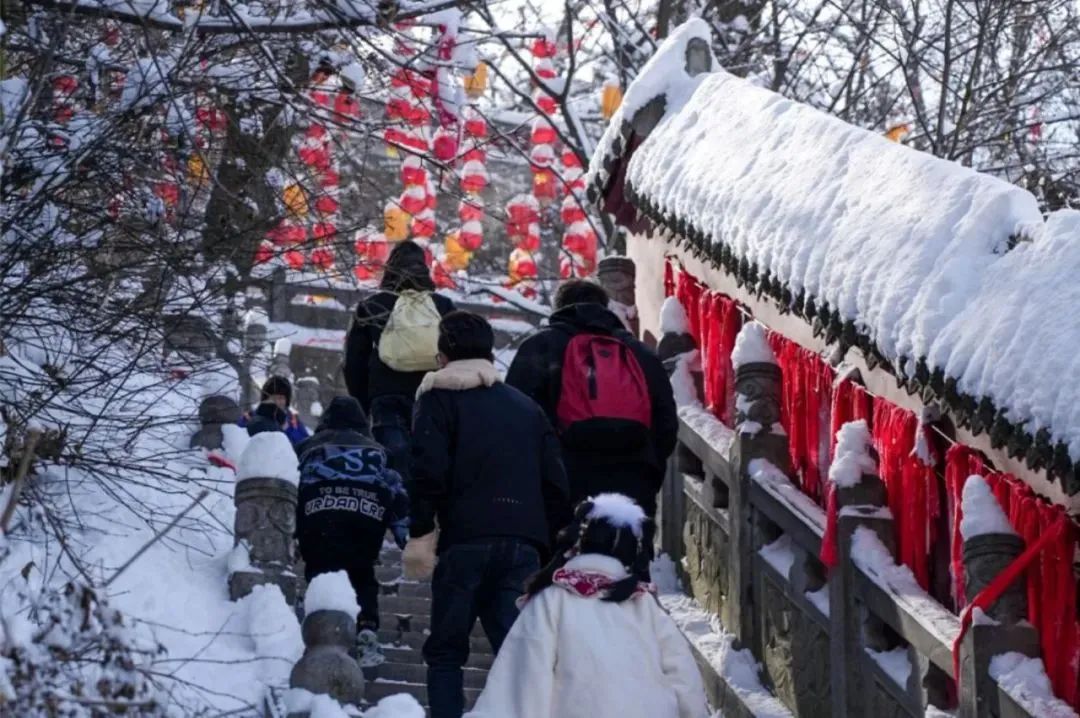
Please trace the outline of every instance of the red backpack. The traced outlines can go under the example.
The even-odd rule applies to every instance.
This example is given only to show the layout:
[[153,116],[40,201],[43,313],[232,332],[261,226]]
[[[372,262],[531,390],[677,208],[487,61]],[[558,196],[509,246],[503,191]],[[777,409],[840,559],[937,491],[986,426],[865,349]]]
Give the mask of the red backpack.
[[578,444],[585,448],[606,450],[627,448],[647,440],[652,422],[651,399],[644,373],[631,348],[626,343],[613,336],[582,333],[571,337],[564,354],[561,377],[561,389],[557,406],[558,429],[564,443]]

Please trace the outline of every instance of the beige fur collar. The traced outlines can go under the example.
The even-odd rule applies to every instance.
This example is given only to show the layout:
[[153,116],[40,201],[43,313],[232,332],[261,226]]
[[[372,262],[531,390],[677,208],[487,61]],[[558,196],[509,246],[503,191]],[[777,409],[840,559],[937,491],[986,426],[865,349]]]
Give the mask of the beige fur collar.
[[451,362],[438,371],[426,373],[417,391],[417,397],[433,389],[445,389],[453,391],[462,391],[483,386],[489,387],[498,382],[502,381],[498,371],[490,361],[481,359],[471,359]]

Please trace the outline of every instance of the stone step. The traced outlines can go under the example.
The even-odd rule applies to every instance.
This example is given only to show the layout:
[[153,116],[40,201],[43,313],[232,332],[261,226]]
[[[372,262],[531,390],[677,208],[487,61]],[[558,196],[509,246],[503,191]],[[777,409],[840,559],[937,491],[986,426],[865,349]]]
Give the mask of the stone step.
[[[421,633],[413,632],[406,633],[400,636],[396,630],[384,627],[378,631],[379,643],[385,647],[408,647],[418,651],[421,650],[427,636]],[[491,654],[491,646],[485,637],[472,636],[470,640],[470,653]]]
[[[404,663],[387,662],[371,670],[374,675],[374,682],[385,681],[400,683],[406,683],[425,684],[427,679],[427,666]],[[488,671],[474,668],[465,668],[463,672],[465,688],[482,689],[486,679]]]
[[[400,693],[407,693],[411,695],[424,706],[428,706],[426,684],[388,682],[379,680],[367,683],[365,694],[365,701],[373,704],[388,696]],[[465,704],[466,709],[471,708],[479,696],[481,690],[473,688],[466,688],[464,692]]]
[[[417,614],[404,614],[392,613],[384,611],[380,602],[380,626],[395,632],[419,634],[425,637],[430,633],[431,623],[429,615],[425,613]],[[474,638],[486,638],[486,634],[483,630],[481,623],[477,621],[470,635]]]
[[[421,650],[408,647],[384,647],[383,652],[389,662],[423,666],[424,662]],[[495,657],[488,653],[471,652],[466,667],[487,670],[491,668]]]
[[431,587],[430,583],[418,583],[399,581],[397,582],[380,584],[380,594],[383,596],[402,596],[423,598],[431,600]]
[[431,602],[429,598],[398,594],[396,595],[385,595],[379,598],[379,606],[380,612],[390,614],[410,614],[416,616],[430,616],[431,610]]

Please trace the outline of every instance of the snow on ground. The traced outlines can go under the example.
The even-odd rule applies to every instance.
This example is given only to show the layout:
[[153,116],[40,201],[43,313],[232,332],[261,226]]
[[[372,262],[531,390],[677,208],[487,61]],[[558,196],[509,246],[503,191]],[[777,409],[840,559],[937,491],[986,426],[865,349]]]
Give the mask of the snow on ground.
[[725,681],[730,688],[757,718],[791,718],[791,714],[776,697],[769,693],[762,684],[759,677],[760,667],[748,649],[736,650],[733,645],[734,637],[723,628],[716,616],[704,610],[692,598],[679,594],[662,594],[659,598],[661,604],[673,619],[693,646]]
[[1076,718],[1077,713],[1065,703],[1055,697],[1043,664],[1041,659],[1027,657],[1019,653],[1012,652],[996,656],[991,661],[989,671],[991,676],[1008,695],[1030,714],[1042,718]]

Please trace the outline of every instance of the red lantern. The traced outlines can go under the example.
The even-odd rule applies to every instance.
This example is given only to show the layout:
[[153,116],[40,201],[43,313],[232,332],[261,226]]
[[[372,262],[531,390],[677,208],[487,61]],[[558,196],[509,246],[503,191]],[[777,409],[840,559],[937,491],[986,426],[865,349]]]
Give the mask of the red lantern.
[[534,172],[551,167],[554,163],[554,151],[551,145],[545,144],[534,145],[530,153],[530,161],[533,167]]
[[386,112],[387,119],[391,120],[402,119],[406,117],[410,111],[412,105],[407,99],[399,97],[393,97],[387,101]]
[[532,144],[537,145],[549,145],[553,143],[557,140],[557,133],[554,127],[544,119],[538,119],[532,123],[531,140]]
[[488,174],[484,164],[477,162],[471,161],[464,164],[462,172],[461,187],[463,191],[470,193],[477,193],[482,192],[488,183]]
[[409,105],[408,111],[403,116],[406,122],[415,127],[427,125],[431,119],[431,113],[422,105],[419,104]]
[[436,224],[434,212],[426,210],[412,218],[411,225],[411,229],[414,237],[423,238],[430,238],[435,234]]
[[324,188],[330,189],[338,187],[340,183],[340,177],[339,173],[331,169],[327,169],[322,173],[322,177],[320,179],[320,185]]
[[582,163],[580,159],[574,151],[569,149],[565,149],[561,156],[562,165],[566,168],[582,168]]
[[304,227],[297,225],[287,225],[281,229],[280,237],[283,244],[289,244],[298,245],[306,242],[307,236]]
[[459,143],[456,133],[441,127],[435,133],[433,140],[433,155],[440,161],[447,162],[455,158],[458,152]]
[[328,132],[326,128],[322,125],[314,124],[309,126],[305,134],[308,139],[319,140],[321,141],[326,139]]
[[327,240],[333,238],[337,231],[336,226],[330,222],[319,222],[314,225],[312,229],[312,236],[317,240]]
[[402,164],[401,173],[402,184],[406,186],[423,185],[427,184],[427,173],[421,166],[410,166],[409,162]]
[[535,58],[553,58],[557,52],[557,45],[553,40],[542,37],[534,40],[531,47],[531,52]]
[[338,92],[334,102],[334,110],[339,122],[344,122],[350,119],[354,119],[359,117],[361,113],[359,104],[355,97],[350,93]]
[[313,265],[318,269],[323,271],[327,271],[333,268],[334,262],[334,255],[332,250],[327,247],[316,247],[311,254],[311,260]]
[[376,275],[376,269],[366,263],[359,263],[354,265],[353,272],[356,279],[362,281],[374,279]]
[[157,182],[154,186],[154,194],[164,201],[166,207],[174,207],[178,204],[180,197],[180,189],[178,183],[168,182]]
[[419,186],[411,186],[401,196],[398,203],[402,210],[411,215],[415,215],[425,209],[426,205],[426,192],[424,188]]
[[535,169],[533,177],[533,194],[538,199],[550,200],[557,198],[557,188],[554,173],[549,169]]
[[256,251],[254,260],[255,264],[264,264],[270,261],[274,255],[274,247],[270,242],[264,241],[259,244],[259,245]]
[[463,199],[459,206],[459,218],[462,223],[474,221],[481,221],[484,214],[484,208],[480,205]]
[[304,255],[298,250],[293,249],[285,252],[284,254],[284,258],[290,269],[299,270],[303,268],[305,262]]
[[515,246],[528,252],[535,252],[540,249],[541,239],[538,225],[531,225],[527,230],[525,234],[519,236]]
[[319,91],[317,90],[310,93],[312,102],[321,107],[330,107],[330,98],[328,93],[324,91]]
[[583,222],[587,219],[585,210],[578,203],[574,197],[567,197],[562,204],[561,213],[561,217],[563,224],[569,226],[579,222]]
[[408,146],[409,134],[400,128],[390,127],[384,130],[383,138],[386,144],[393,146]]
[[67,97],[75,93],[78,88],[78,81],[76,77],[72,75],[61,75],[52,79],[52,87],[54,95]]
[[329,168],[331,164],[330,150],[326,145],[313,145],[305,143],[300,149],[298,154],[302,162],[313,168],[320,170],[325,170]]
[[487,125],[486,120],[482,117],[474,115],[465,121],[465,131],[469,136],[477,139],[484,138],[487,134]]
[[554,65],[550,59],[539,59],[534,66],[534,71],[539,78],[543,80],[548,80],[555,79],[557,75]]
[[314,207],[316,211],[324,215],[328,215],[333,214],[339,210],[339,203],[337,199],[328,194],[324,194],[315,199]]
[[459,233],[458,240],[462,248],[469,252],[473,252],[479,249],[482,243],[483,236],[482,231],[482,223],[477,220],[471,220],[463,223]]
[[537,93],[534,99],[540,111],[547,115],[553,115],[557,110],[557,103],[555,98],[545,93]]
[[486,153],[484,150],[477,147],[473,147],[467,151],[463,156],[463,161],[466,162],[476,161],[482,163],[486,162]]

